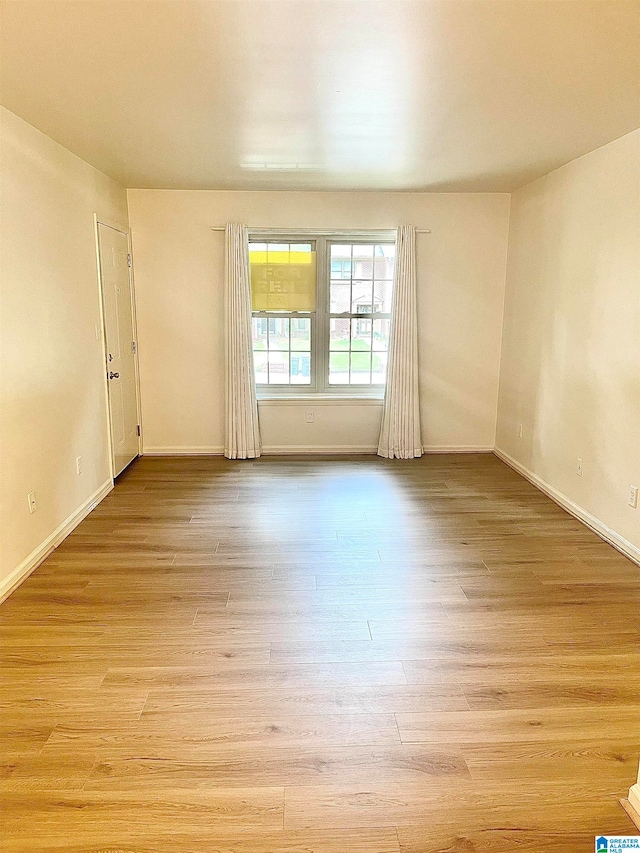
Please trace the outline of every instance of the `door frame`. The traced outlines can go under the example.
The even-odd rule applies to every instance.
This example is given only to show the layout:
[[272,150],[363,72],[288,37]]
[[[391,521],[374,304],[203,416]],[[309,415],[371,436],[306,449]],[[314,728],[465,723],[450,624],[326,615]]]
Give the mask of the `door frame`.
[[107,373],[108,368],[107,357],[107,344],[104,302],[104,290],[100,256],[99,225],[110,228],[123,234],[127,239],[128,254],[131,259],[131,264],[128,268],[128,277],[133,331],[136,344],[136,351],[134,355],[134,365],[137,419],[140,427],[140,434],[138,438],[138,456],[142,456],[142,420],[139,365],[139,349],[133,263],[131,232],[129,227],[100,216],[94,212],[94,237],[96,253],[100,324],[102,351],[103,384],[107,414],[109,466],[111,480],[115,483],[114,455],[112,433],[110,395]]

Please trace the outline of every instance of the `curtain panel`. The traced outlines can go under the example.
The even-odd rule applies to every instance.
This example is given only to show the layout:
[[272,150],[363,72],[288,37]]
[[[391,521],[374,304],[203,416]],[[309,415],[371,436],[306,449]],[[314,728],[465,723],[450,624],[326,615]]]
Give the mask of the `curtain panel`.
[[386,458],[409,459],[422,456],[418,379],[417,281],[415,241],[415,228],[411,225],[398,226],[397,233],[396,260],[392,318],[389,351],[389,358],[378,455]]
[[228,223],[225,232],[225,309],[226,349],[225,406],[226,410],[224,455],[230,459],[246,459],[260,457],[261,446],[252,351],[251,318],[251,296],[248,249],[248,231],[245,225]]

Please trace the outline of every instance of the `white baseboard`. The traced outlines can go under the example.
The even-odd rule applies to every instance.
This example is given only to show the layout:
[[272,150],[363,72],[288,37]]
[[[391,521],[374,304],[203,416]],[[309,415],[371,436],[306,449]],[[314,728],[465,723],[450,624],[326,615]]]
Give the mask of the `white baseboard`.
[[499,458],[573,516],[630,559],[640,565],[640,549],[610,528],[597,518],[549,484],[508,454],[496,447],[493,452]]
[[424,453],[433,454],[444,453],[493,453],[494,448],[493,445],[425,445],[422,448]]
[[224,449],[223,445],[217,446],[210,446],[143,446],[143,455],[151,456],[196,455],[223,455]]
[[0,584],[0,604],[46,559],[46,558],[78,525],[113,488],[113,481],[110,479],[105,482],[76,510],[37,548]]
[[377,445],[265,445],[262,451],[263,455],[312,455],[377,454]]
[[621,804],[636,827],[640,830],[640,780],[638,783],[631,787],[627,800],[621,800]]
[[[377,445],[346,445],[342,446],[336,445],[301,445],[283,446],[275,445],[263,447],[263,454],[268,455],[303,454],[377,454]],[[424,454],[469,453],[493,453],[493,446],[449,445],[425,445],[422,449]]]

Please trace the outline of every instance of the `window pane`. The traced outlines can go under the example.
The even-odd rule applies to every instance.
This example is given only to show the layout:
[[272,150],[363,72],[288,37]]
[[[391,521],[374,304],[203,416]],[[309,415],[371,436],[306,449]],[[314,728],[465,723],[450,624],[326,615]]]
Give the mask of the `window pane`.
[[331,352],[329,358],[329,384],[349,384],[349,354],[346,350],[345,352]]
[[373,338],[372,347],[374,351],[387,351],[389,346],[390,320],[386,319],[378,319],[373,321]]
[[351,275],[351,260],[335,260],[331,262],[331,279],[350,279]]
[[269,243],[267,247],[268,260],[274,262],[277,260],[277,256],[283,253],[287,253],[291,250],[289,244],[285,244]]
[[373,276],[373,255],[374,247],[371,245],[360,245],[354,244],[353,249],[353,275],[358,278],[371,279]]
[[291,384],[310,384],[311,380],[311,356],[310,352],[292,352],[290,355],[290,368]]
[[376,280],[384,279],[389,280],[393,279],[393,275],[395,259],[395,245],[376,245],[374,249],[374,276]]
[[393,283],[390,281],[375,281],[373,288],[373,294],[374,312],[383,313],[391,313],[392,307],[392,297]]
[[348,351],[350,340],[350,325],[351,321],[347,318],[335,318],[330,320],[330,336],[329,347],[331,351]]
[[[273,385],[298,384],[311,385],[311,318],[294,316],[290,318],[272,317],[254,317],[252,319],[252,328],[254,365],[256,382],[260,384],[267,383]],[[291,341],[291,353],[288,349]]]
[[373,288],[371,282],[354,281],[352,287],[352,313],[371,313],[372,307],[372,298]]
[[270,351],[268,355],[269,367],[269,384],[289,384],[289,352],[272,352]]
[[290,321],[291,347],[291,351],[310,351],[311,329],[311,320],[308,318],[298,318],[292,317]]
[[332,243],[331,246],[331,260],[333,261],[337,259],[344,259],[351,260],[351,244],[340,244]]
[[371,350],[372,321],[368,319],[359,319],[351,320],[351,350],[356,351],[360,351]]
[[348,313],[350,310],[350,301],[351,285],[333,282],[331,282],[330,289],[330,313]]
[[386,375],[388,356],[387,352],[374,352],[372,355],[372,382],[376,384],[382,383],[383,385],[386,380]]
[[252,328],[253,350],[267,350],[267,322],[266,318],[254,317],[252,319]]
[[351,384],[370,384],[371,358],[371,353],[367,352],[351,352],[351,361],[350,380]]
[[268,335],[269,350],[289,350],[289,320],[281,318],[268,318],[269,337]]
[[253,355],[254,359],[255,379],[256,383],[268,383],[268,354],[264,351],[254,351]]
[[309,243],[299,244],[284,244],[268,243],[265,251],[258,251],[257,246],[264,250],[265,244],[250,244],[250,267],[252,306],[253,311],[315,311],[316,303],[316,254]]

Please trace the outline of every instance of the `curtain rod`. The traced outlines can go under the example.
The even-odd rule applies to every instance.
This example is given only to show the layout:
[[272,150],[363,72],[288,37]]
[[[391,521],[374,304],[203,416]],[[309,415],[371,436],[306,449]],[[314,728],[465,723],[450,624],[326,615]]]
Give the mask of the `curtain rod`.
[[[291,234],[293,235],[306,234],[310,235],[315,234],[323,235],[327,234],[331,235],[335,234],[356,235],[363,233],[370,234],[377,232],[388,232],[396,229],[315,229],[311,228],[307,229],[261,227],[249,226],[247,230],[255,232],[269,234]],[[211,226],[211,231],[222,232],[226,231],[226,226]],[[417,234],[427,234],[431,233],[431,229],[421,229],[415,228]]]

